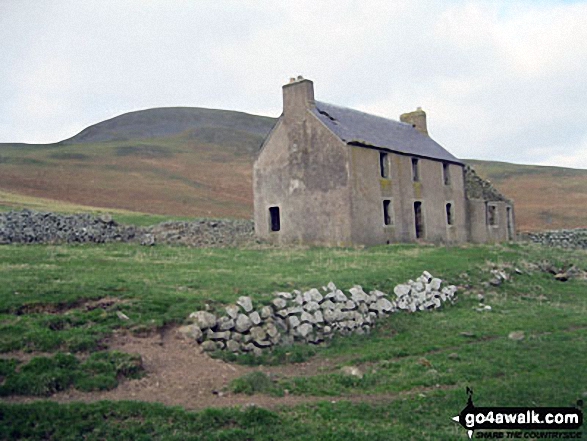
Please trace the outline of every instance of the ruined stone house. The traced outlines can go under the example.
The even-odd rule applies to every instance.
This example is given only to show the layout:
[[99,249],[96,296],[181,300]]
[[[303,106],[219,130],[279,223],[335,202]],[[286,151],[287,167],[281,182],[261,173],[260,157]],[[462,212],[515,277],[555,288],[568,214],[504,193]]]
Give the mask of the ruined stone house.
[[254,213],[256,234],[260,237],[278,243],[292,243],[346,246],[420,241],[442,243],[483,242],[514,240],[514,217],[513,204],[462,162],[428,136],[425,112],[420,109],[400,116],[400,122],[314,100],[313,82],[299,77],[283,87],[283,113],[262,146],[254,167]]

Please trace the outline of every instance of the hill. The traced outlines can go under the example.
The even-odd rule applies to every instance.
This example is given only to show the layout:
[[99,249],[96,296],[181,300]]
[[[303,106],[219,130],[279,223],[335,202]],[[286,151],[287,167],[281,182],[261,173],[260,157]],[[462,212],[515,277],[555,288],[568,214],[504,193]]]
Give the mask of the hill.
[[275,122],[276,119],[229,111],[194,108],[160,108],[128,113],[87,128],[74,137],[59,143],[43,145],[17,144],[0,144],[0,190],[5,192],[5,198],[0,192],[0,206],[9,207],[27,206],[19,203],[17,195],[54,200],[72,204],[121,209],[155,214],[197,217],[226,217],[249,218],[252,214],[252,159]]
[[[257,151],[276,120],[271,118],[224,110],[179,107],[151,109],[127,113],[91,126],[71,138],[58,143],[41,145],[21,144],[0,144],[0,209],[29,206],[32,199],[37,206],[51,207],[56,204],[125,210],[168,216],[250,218],[252,214],[252,164]],[[501,192],[515,201],[518,229],[531,230],[578,227],[587,225],[587,170],[519,165],[496,162],[467,160],[481,176],[492,181]]]
[[545,166],[521,165],[501,162],[470,160],[466,160],[482,177],[489,180],[504,194],[515,202],[517,226],[519,230],[524,231],[583,227],[587,226],[587,170]]

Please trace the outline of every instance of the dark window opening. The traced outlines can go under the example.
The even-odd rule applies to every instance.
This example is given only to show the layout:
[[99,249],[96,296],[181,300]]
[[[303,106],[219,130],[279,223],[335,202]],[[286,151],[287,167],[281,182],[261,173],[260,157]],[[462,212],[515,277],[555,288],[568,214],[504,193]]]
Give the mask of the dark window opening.
[[279,207],[271,207],[269,208],[270,218],[270,228],[271,232],[280,231],[280,216]]
[[422,210],[422,202],[416,201],[414,204],[415,229],[416,231],[416,238],[419,239],[424,237],[424,226]]
[[412,172],[413,180],[414,182],[418,182],[420,180],[419,171],[419,160],[416,158],[412,158]]
[[379,152],[380,167],[380,171],[381,177],[385,178],[389,178],[389,161],[388,154],[383,152]]
[[490,226],[496,226],[498,225],[497,220],[497,207],[494,205],[487,205],[487,224]]
[[453,208],[452,203],[447,203],[446,206],[446,214],[447,224],[449,225],[453,225],[454,223],[454,219]]
[[393,224],[393,221],[391,213],[391,201],[389,200],[383,200],[383,207],[384,225],[388,226]]
[[449,164],[447,163],[443,163],[443,177],[444,185],[451,185],[450,176]]

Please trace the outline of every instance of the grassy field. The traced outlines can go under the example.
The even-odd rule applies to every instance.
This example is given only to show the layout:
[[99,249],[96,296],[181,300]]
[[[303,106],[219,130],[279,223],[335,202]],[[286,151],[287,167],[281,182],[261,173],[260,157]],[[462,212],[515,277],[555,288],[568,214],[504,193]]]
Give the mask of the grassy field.
[[[107,348],[108,337],[114,332],[142,334],[184,323],[189,313],[206,305],[215,310],[245,294],[259,303],[267,303],[274,291],[318,287],[332,281],[345,290],[355,284],[390,292],[396,284],[418,276],[424,270],[460,286],[458,303],[430,313],[396,314],[380,322],[371,335],[335,339],[330,346],[303,352],[303,358],[329,359],[337,366],[357,366],[365,373],[362,378],[344,376],[337,370],[305,376],[288,375],[273,380],[267,394],[318,397],[315,403],[270,409],[247,407],[189,412],[180,408],[138,402],[58,403],[39,401],[23,404],[0,402],[0,438],[59,439],[298,439],[439,440],[466,439],[465,431],[450,420],[466,405],[465,386],[473,388],[477,406],[571,406],[587,393],[587,282],[576,278],[563,283],[532,265],[543,260],[561,268],[573,265],[587,270],[587,253],[522,245],[442,247],[406,245],[356,249],[196,249],[115,244],[98,246],[0,246],[0,372],[5,396],[42,395],[69,388],[88,390],[116,387],[116,382],[140,373],[124,367],[130,362]],[[497,288],[483,284],[491,278],[490,269],[505,268],[513,278]],[[480,292],[492,311],[476,311]],[[525,338],[518,341],[507,338],[512,331],[524,331]],[[257,361],[266,364],[281,361],[269,355]],[[39,366],[47,366],[52,378],[43,377]],[[240,390],[247,392],[248,377],[242,378]],[[119,320],[116,311],[125,313],[130,320]],[[106,300],[108,308],[91,307]],[[23,354],[35,358],[23,362]]]

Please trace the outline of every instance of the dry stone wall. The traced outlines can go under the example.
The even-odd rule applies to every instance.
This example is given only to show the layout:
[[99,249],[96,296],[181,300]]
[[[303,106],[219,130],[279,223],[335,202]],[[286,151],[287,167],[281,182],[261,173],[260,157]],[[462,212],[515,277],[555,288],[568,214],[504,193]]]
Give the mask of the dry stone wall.
[[106,215],[99,217],[95,217],[88,214],[79,214],[65,215],[27,210],[0,213],[0,244],[21,243],[82,243],[89,242],[100,243],[120,241],[125,242],[134,240],[143,232],[134,226],[122,226],[113,221],[110,216]]
[[235,246],[255,241],[253,221],[248,220],[220,220],[206,219],[187,222],[165,222],[151,227],[139,227],[128,225],[122,225],[113,220],[110,215],[93,216],[88,214],[76,214],[68,215],[28,210],[0,213],[0,244],[55,243],[97,243],[120,242],[137,242],[144,245],[169,244],[179,244],[200,247],[212,247]]
[[419,278],[396,286],[393,296],[376,290],[367,293],[358,285],[353,287],[346,293],[339,289],[331,282],[320,290],[315,288],[307,291],[277,292],[270,304],[255,309],[251,297],[240,297],[236,304],[226,306],[224,314],[219,316],[207,311],[195,311],[189,317],[193,323],[180,328],[179,332],[197,341],[205,351],[227,350],[235,353],[252,352],[258,355],[275,346],[290,345],[297,341],[310,344],[318,344],[330,339],[335,335],[365,334],[369,332],[377,320],[399,311],[414,312],[440,308],[445,301],[455,301],[457,288],[453,285],[442,286],[443,282],[426,271]]
[[528,233],[524,233],[521,235],[521,239],[547,246],[567,248],[572,248],[587,249],[587,228],[581,228],[579,229],[557,230]]

